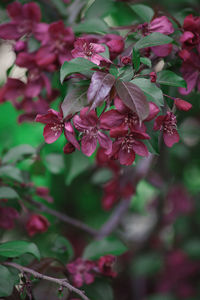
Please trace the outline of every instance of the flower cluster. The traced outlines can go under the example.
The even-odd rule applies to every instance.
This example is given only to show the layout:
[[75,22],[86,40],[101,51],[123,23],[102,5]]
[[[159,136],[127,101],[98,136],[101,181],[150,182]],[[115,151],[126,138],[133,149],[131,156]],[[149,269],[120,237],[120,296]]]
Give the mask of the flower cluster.
[[77,258],[74,262],[67,264],[67,269],[71,276],[73,282],[76,287],[80,287],[84,284],[90,284],[94,282],[96,276],[102,275],[103,276],[110,277],[114,277],[118,274],[114,271],[113,270],[113,266],[115,262],[116,258],[115,256],[111,255],[106,255],[101,257],[96,261],[86,260],[85,260],[81,258]]

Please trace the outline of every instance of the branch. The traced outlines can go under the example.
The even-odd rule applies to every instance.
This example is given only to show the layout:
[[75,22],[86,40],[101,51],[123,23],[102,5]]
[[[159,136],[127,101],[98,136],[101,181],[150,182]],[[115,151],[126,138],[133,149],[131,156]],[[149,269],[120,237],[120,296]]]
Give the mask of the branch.
[[67,216],[69,215],[64,214],[46,206],[43,204],[36,201],[29,197],[26,197],[25,200],[26,201],[39,209],[39,210],[49,214],[56,217],[58,219],[65,223],[69,224],[82,230],[86,232],[91,235],[96,236],[98,232],[94,229],[90,227],[84,223],[74,218]]
[[[130,203],[130,199],[122,199],[118,206],[116,207],[108,220],[102,227],[100,230],[99,234],[97,235],[97,239],[101,239],[106,236],[112,233],[120,223],[123,216],[125,214],[129,207]],[[131,167],[124,176],[128,178],[128,179],[132,178],[133,182],[133,186],[135,189],[139,181],[147,176],[154,162],[155,156],[151,154],[146,158],[141,159],[137,166],[135,167]]]
[[70,291],[75,293],[85,300],[89,300],[89,299],[84,293],[84,292],[76,288],[69,283],[66,278],[62,279],[56,278],[44,275],[34,270],[20,265],[12,262],[4,262],[3,265],[7,266],[12,267],[18,270],[22,273],[26,273],[31,274],[36,278],[52,282],[57,283],[59,286],[67,288]]

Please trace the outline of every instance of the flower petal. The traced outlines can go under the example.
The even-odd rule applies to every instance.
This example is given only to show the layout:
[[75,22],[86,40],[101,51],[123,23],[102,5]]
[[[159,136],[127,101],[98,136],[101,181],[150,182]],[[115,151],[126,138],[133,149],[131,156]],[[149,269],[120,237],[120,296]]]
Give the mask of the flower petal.
[[90,135],[87,135],[83,136],[83,137],[81,141],[81,148],[83,153],[88,156],[91,156],[94,152],[96,148],[97,144],[97,139]]
[[54,142],[59,138],[62,133],[62,127],[60,126],[56,126],[55,124],[55,126],[51,124],[49,124],[44,127],[43,135],[46,143],[49,144],[53,143]]

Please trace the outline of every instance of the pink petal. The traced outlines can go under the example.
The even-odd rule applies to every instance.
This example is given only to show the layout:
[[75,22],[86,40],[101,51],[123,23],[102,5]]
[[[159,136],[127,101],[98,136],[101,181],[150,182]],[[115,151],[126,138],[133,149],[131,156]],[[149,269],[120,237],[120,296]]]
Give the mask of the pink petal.
[[38,4],[34,2],[29,2],[31,3],[24,4],[23,9],[24,17],[28,20],[30,20],[36,22],[40,22],[41,16],[40,8]]
[[160,130],[164,121],[166,116],[164,115],[160,116],[158,116],[155,121],[154,123],[154,127],[153,128],[155,131]]
[[179,92],[184,95],[186,95],[190,93],[194,88],[197,82],[198,76],[199,76],[199,72],[198,71],[194,71],[192,72],[188,72],[184,74],[183,72],[183,77],[185,80],[187,84],[187,89],[183,88],[179,88]]
[[49,124],[44,127],[43,135],[46,143],[49,144],[50,144],[54,142],[59,138],[62,133],[62,128],[61,126],[57,126],[53,124]]
[[175,143],[179,142],[180,137],[179,136],[178,132],[176,130],[172,133],[174,134],[169,134],[166,132],[163,133],[163,136],[165,144],[169,147],[172,147]]
[[48,114],[42,114],[44,115],[38,114],[36,117],[35,121],[38,122],[45,124],[52,124],[50,125],[56,124],[60,124],[62,121],[62,117],[61,113],[56,111],[52,109],[49,109],[47,113]]
[[148,150],[145,144],[139,141],[137,141],[135,140],[133,145],[133,149],[135,153],[141,156],[148,156],[149,152],[148,154]]
[[111,152],[112,150],[112,142],[108,136],[102,132],[98,131],[98,139],[99,143],[102,148],[106,149],[106,153],[105,151],[106,154]]
[[100,120],[100,125],[102,129],[106,129],[108,130],[113,128],[114,127],[118,126],[123,122],[124,116],[121,114],[116,110],[112,109],[112,110],[105,112],[101,115]]
[[0,37],[1,39],[10,40],[18,40],[22,35],[22,34],[18,32],[17,27],[17,23],[10,23],[12,22],[0,25]]
[[96,148],[97,144],[97,139],[90,135],[84,135],[81,141],[81,148],[83,153],[88,156],[91,156],[94,152]]
[[20,3],[16,1],[12,3],[7,6],[7,10],[9,15],[11,18],[12,19],[19,22],[20,21],[22,20],[22,7],[21,3]]
[[172,44],[165,44],[167,45],[163,45],[151,47],[151,49],[156,56],[160,57],[164,57],[168,56],[171,52],[173,47]]
[[132,164],[133,163],[135,159],[135,155],[134,151],[127,152],[129,151],[120,149],[119,153],[118,157],[119,155],[119,160],[122,165],[127,165],[127,166]]
[[172,24],[166,16],[162,16],[162,17],[155,18],[153,21],[152,20],[149,26],[149,30],[152,32],[158,32],[167,35],[172,34],[174,31],[173,25]]
[[158,106],[154,103],[153,102],[149,102],[149,116],[144,120],[146,121],[150,121],[156,117],[156,116],[159,112],[160,111]]

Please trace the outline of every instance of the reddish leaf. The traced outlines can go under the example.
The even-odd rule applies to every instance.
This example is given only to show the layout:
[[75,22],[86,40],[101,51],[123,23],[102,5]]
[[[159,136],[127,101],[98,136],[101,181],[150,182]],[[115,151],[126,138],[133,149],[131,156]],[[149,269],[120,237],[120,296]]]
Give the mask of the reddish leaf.
[[63,116],[64,118],[69,115],[80,111],[87,103],[87,89],[84,87],[79,87],[81,88],[76,88],[70,91],[66,96],[61,106],[63,112]]
[[128,107],[135,112],[136,112],[139,117],[140,120],[143,120],[147,118],[149,114],[149,105],[145,95],[144,94],[140,88],[134,84],[130,82],[126,82],[119,80],[118,79],[115,86],[118,94],[121,99],[127,107]]
[[87,95],[89,103],[90,105],[91,103],[91,110],[96,108],[97,106],[101,105],[102,101],[106,98],[111,90],[111,89],[115,82],[115,77],[112,75],[108,73],[99,72],[95,72],[92,77],[91,79],[91,83],[89,87]]

